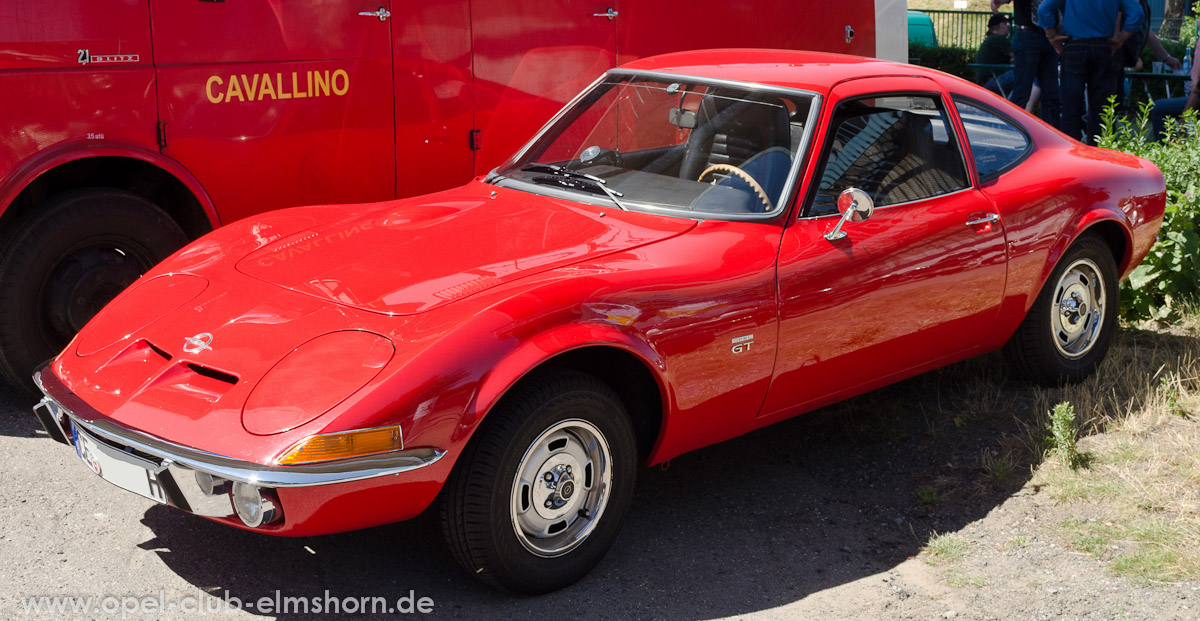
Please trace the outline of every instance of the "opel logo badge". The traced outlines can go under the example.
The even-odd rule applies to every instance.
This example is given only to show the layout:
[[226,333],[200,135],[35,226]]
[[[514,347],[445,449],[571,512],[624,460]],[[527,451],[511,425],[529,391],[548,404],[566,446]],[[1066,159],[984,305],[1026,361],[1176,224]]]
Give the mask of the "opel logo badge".
[[212,350],[210,344],[213,339],[213,335],[209,333],[200,333],[185,340],[183,351],[190,354],[196,354],[203,350]]

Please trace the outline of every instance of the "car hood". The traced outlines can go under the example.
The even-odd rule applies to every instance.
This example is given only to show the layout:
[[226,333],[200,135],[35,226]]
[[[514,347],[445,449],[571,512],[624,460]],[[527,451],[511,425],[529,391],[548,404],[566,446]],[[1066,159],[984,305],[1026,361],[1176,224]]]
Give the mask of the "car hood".
[[257,249],[239,261],[235,269],[254,278],[321,299],[372,312],[401,315],[424,312],[510,281],[596,256],[626,250],[683,233],[694,226],[696,221],[608,209],[475,183],[453,191],[392,203],[386,208],[328,224],[315,226]]

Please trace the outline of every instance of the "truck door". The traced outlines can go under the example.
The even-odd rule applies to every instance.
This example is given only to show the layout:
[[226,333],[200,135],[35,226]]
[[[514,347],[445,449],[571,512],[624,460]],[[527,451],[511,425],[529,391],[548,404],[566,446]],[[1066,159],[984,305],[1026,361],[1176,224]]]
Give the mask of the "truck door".
[[564,0],[557,2],[540,2],[528,0],[473,0],[471,4],[474,69],[475,133],[475,174],[484,174],[507,158],[566,103],[604,72],[615,65],[615,11],[608,11],[615,4],[610,0]]
[[473,111],[471,67],[471,0],[427,0],[407,4],[392,22],[394,42],[397,164],[397,196],[409,196],[441,190],[461,184],[473,176],[473,153],[470,147],[470,132],[473,126]]
[[843,0],[834,5],[814,1],[800,2],[793,0],[756,0],[752,2],[730,2],[723,0],[689,0],[685,2],[637,2],[622,0],[615,6],[619,11],[617,38],[617,49],[620,63],[651,55],[702,48],[766,48],[812,50],[866,56],[876,56],[876,4],[885,0]]
[[223,223],[266,210],[303,204],[374,201],[395,198],[395,148],[389,0],[288,0],[242,0],[223,2],[192,0],[151,0],[151,21],[158,85],[160,126],[159,141],[162,153],[182,163],[197,177],[214,202]]

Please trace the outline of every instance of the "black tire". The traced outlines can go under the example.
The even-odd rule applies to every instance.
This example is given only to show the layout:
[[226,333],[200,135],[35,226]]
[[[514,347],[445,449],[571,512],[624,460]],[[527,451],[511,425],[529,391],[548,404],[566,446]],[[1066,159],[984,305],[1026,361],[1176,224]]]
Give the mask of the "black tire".
[[1115,329],[1119,306],[1118,269],[1111,250],[1100,238],[1086,234],[1076,241],[1061,258],[1021,324],[1005,346],[1004,352],[1011,365],[1023,376],[1037,383],[1048,386],[1081,381],[1095,371],[1107,352]]
[[[524,382],[489,414],[460,459],[443,492],[441,517],[444,535],[453,555],[468,572],[492,586],[523,594],[537,594],[559,589],[581,579],[599,562],[615,540],[632,499],[638,465],[637,446],[632,425],[619,398],[610,388],[592,376],[572,371],[553,371]],[[594,432],[591,446],[608,446],[610,486],[604,491],[602,468],[594,459],[590,468],[570,468],[571,450],[578,452]],[[534,522],[551,524],[539,532],[549,534],[542,538],[529,533]],[[573,436],[579,446],[567,446]],[[560,517],[553,516],[558,511],[568,512]],[[519,481],[518,470],[527,475]]]
[[13,225],[0,240],[0,378],[19,390],[32,393],[36,390],[30,377],[36,367],[58,353],[96,312],[143,273],[187,242],[187,236],[166,213],[149,201],[128,192],[106,188],[90,188],[61,193],[47,200],[41,209]]

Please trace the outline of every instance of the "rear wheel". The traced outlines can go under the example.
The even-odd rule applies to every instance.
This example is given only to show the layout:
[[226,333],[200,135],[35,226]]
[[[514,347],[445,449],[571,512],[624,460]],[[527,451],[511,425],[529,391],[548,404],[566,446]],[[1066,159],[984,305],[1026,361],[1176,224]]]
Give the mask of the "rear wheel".
[[1015,334],[1005,346],[1005,354],[1016,369],[1027,378],[1045,385],[1081,381],[1093,372],[1105,356],[1115,329],[1119,300],[1116,263],[1107,245],[1095,236],[1084,236],[1070,247],[1058,264]]
[[541,593],[567,586],[587,574],[601,559],[615,539],[632,498],[637,466],[637,447],[632,426],[620,400],[607,386],[593,377],[578,372],[558,371],[527,381],[489,415],[447,482],[442,505],[443,530],[454,557],[472,574],[495,586],[521,593]]
[[144,272],[187,242],[186,235],[170,217],[150,201],[128,192],[105,188],[91,188],[66,192],[53,197],[40,210],[18,223],[0,240],[0,376],[11,385],[27,392],[35,390],[30,377],[36,367],[59,352],[89,319]]

